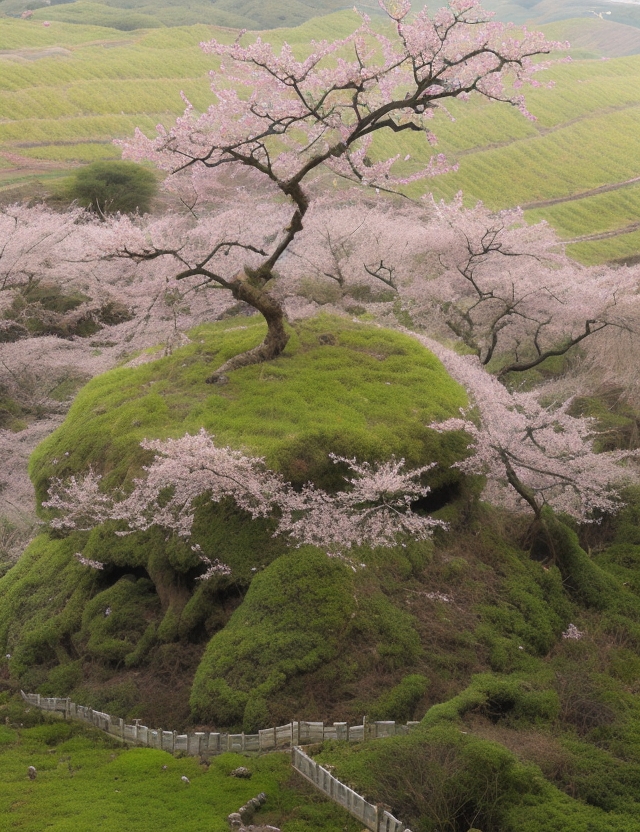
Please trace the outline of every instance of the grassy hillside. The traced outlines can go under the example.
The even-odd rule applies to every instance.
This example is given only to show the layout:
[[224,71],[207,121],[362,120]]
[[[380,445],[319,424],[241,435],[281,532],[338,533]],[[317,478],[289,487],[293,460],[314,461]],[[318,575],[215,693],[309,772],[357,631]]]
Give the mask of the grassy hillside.
[[[503,603],[486,614],[484,633],[494,632],[493,672],[477,674],[459,694],[430,708],[413,735],[356,747],[327,742],[314,750],[320,762],[336,766],[337,776],[389,803],[395,813],[421,832],[441,832],[445,830],[489,829],[501,832],[632,832],[640,820],[640,709],[638,700],[640,615],[637,575],[639,547],[637,506],[623,517],[614,536],[598,555],[589,559],[570,530],[553,520],[551,527],[558,559],[545,575],[549,583],[556,568],[562,573],[564,599],[552,592],[536,604],[521,594],[521,573],[512,573],[510,596],[496,590]],[[554,628],[552,611],[578,622],[579,639],[566,638],[533,647],[517,624],[518,613],[533,627],[529,633],[543,639]],[[472,525],[485,542],[479,517]]]
[[[203,24],[254,30],[269,29],[285,26],[297,26],[312,18],[350,7],[349,3],[344,0],[240,0],[215,0],[185,4],[175,0],[96,0],[80,0],[51,5],[39,0],[0,0],[0,15],[19,17],[26,9],[35,10],[34,19],[85,25],[93,25],[117,29],[122,31]],[[361,7],[378,7],[372,0],[365,0]]]
[[518,24],[529,23],[541,25],[573,18],[590,18],[601,14],[605,22],[635,27],[640,26],[640,9],[636,3],[615,3],[604,0],[555,0],[483,0],[483,7],[495,12],[499,20],[511,21]]

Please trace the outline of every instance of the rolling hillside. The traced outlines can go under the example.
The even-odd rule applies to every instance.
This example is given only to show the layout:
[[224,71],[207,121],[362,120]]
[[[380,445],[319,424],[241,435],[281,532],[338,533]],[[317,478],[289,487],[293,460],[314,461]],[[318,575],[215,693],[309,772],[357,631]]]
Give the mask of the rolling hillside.
[[[481,199],[494,208],[522,205],[534,220],[547,218],[570,244],[572,255],[585,262],[631,258],[640,253],[640,182],[640,54],[640,29],[593,18],[551,24],[548,34],[553,37],[570,37],[577,45],[572,64],[557,64],[543,76],[556,86],[528,92],[528,102],[538,121],[530,122],[506,106],[477,102],[468,105],[452,103],[449,116],[442,114],[433,120],[440,151],[459,164],[458,172],[428,182],[437,198],[449,199],[461,189],[470,201]],[[74,25],[53,20],[47,28],[38,20],[0,20],[0,185],[7,199],[22,195],[18,186],[39,182],[29,193],[44,193],[48,180],[64,175],[79,164],[120,156],[111,140],[131,135],[137,125],[151,135],[157,123],[169,124],[183,109],[182,90],[198,109],[211,103],[206,73],[214,64],[202,54],[197,44],[213,37],[227,41],[235,36],[230,30],[203,25],[123,31],[103,26]],[[303,46],[313,38],[335,39],[350,31],[358,21],[353,12],[345,11],[313,19],[294,29],[273,29],[267,37],[276,45],[285,41]],[[406,170],[427,159],[433,150],[420,139],[383,135],[377,136],[377,153],[411,155]],[[71,12],[77,3],[46,10]]]

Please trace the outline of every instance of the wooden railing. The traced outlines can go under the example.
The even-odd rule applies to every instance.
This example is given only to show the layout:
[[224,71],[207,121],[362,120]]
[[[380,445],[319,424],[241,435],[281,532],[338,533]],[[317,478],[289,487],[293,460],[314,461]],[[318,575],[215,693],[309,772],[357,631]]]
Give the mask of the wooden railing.
[[410,832],[404,824],[388,812],[383,806],[371,804],[349,787],[338,780],[326,769],[305,754],[301,748],[294,747],[292,753],[292,765],[295,770],[332,800],[343,807],[373,832]]
[[221,732],[201,732],[181,733],[141,725],[139,720],[127,725],[124,720],[85,706],[79,705],[66,698],[52,698],[21,692],[23,698],[26,702],[43,710],[62,713],[67,717],[82,720],[128,743],[175,752],[181,752],[191,756],[216,755],[227,751],[242,752],[260,752],[292,747],[331,739],[357,742],[369,739],[386,737],[407,733],[416,722],[403,724],[392,721],[365,721],[360,725],[350,726],[346,723],[340,722],[327,725],[323,722],[303,721],[293,721],[285,725],[261,730],[254,734]]

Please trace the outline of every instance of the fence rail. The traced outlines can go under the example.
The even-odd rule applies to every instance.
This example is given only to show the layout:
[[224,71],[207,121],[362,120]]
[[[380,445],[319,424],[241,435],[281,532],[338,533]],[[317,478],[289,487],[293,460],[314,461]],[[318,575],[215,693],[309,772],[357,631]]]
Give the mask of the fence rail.
[[294,747],[292,753],[292,765],[295,770],[332,800],[340,805],[360,821],[369,829],[375,832],[410,832],[404,824],[392,815],[380,805],[371,804],[353,790],[335,778],[331,773],[305,754],[301,748]]
[[123,719],[77,704],[66,698],[51,698],[21,691],[24,701],[43,710],[63,713],[66,717],[82,720],[128,743],[196,756],[216,755],[227,751],[242,752],[252,752],[271,751],[331,739],[355,742],[407,733],[416,722],[401,724],[394,721],[363,721],[362,725],[350,726],[342,721],[328,725],[322,722],[304,721],[293,721],[285,725],[261,730],[255,734],[219,732],[195,732],[182,734],[142,725],[138,719],[133,725],[125,724]]

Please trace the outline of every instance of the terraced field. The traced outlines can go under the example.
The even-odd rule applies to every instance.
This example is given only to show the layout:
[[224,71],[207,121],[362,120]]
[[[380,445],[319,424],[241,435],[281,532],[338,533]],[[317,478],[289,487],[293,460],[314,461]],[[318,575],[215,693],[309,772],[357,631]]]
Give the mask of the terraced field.
[[[470,201],[481,199],[494,208],[523,205],[532,219],[548,219],[570,243],[573,256],[588,263],[640,255],[640,185],[627,185],[640,175],[640,55],[603,59],[583,58],[555,66],[543,74],[543,81],[554,81],[553,89],[530,90],[527,101],[538,121],[529,121],[507,106],[478,102],[469,106],[453,102],[449,114],[437,115],[432,126],[440,141],[438,149],[460,165],[458,171],[428,182],[436,197],[448,199],[461,189]],[[118,158],[112,139],[131,135],[136,125],[151,134],[158,123],[169,123],[183,110],[182,90],[198,109],[210,103],[206,73],[214,63],[197,48],[200,41],[214,37],[227,41],[235,37],[232,31],[204,25],[125,32],[109,28],[53,22],[46,28],[40,22],[0,18],[0,188],[12,188],[29,180],[45,180],[68,173],[74,166],[98,159]],[[350,11],[311,20],[296,29],[271,30],[266,37],[276,44],[286,40],[302,47],[312,38],[335,38],[348,32],[358,20]],[[376,153],[410,154],[412,160],[397,167],[409,171],[433,152],[421,137],[377,136]],[[596,27],[609,25],[596,19],[587,21],[590,33]],[[414,186],[411,196],[421,194]],[[608,185],[614,190],[598,192]]]

